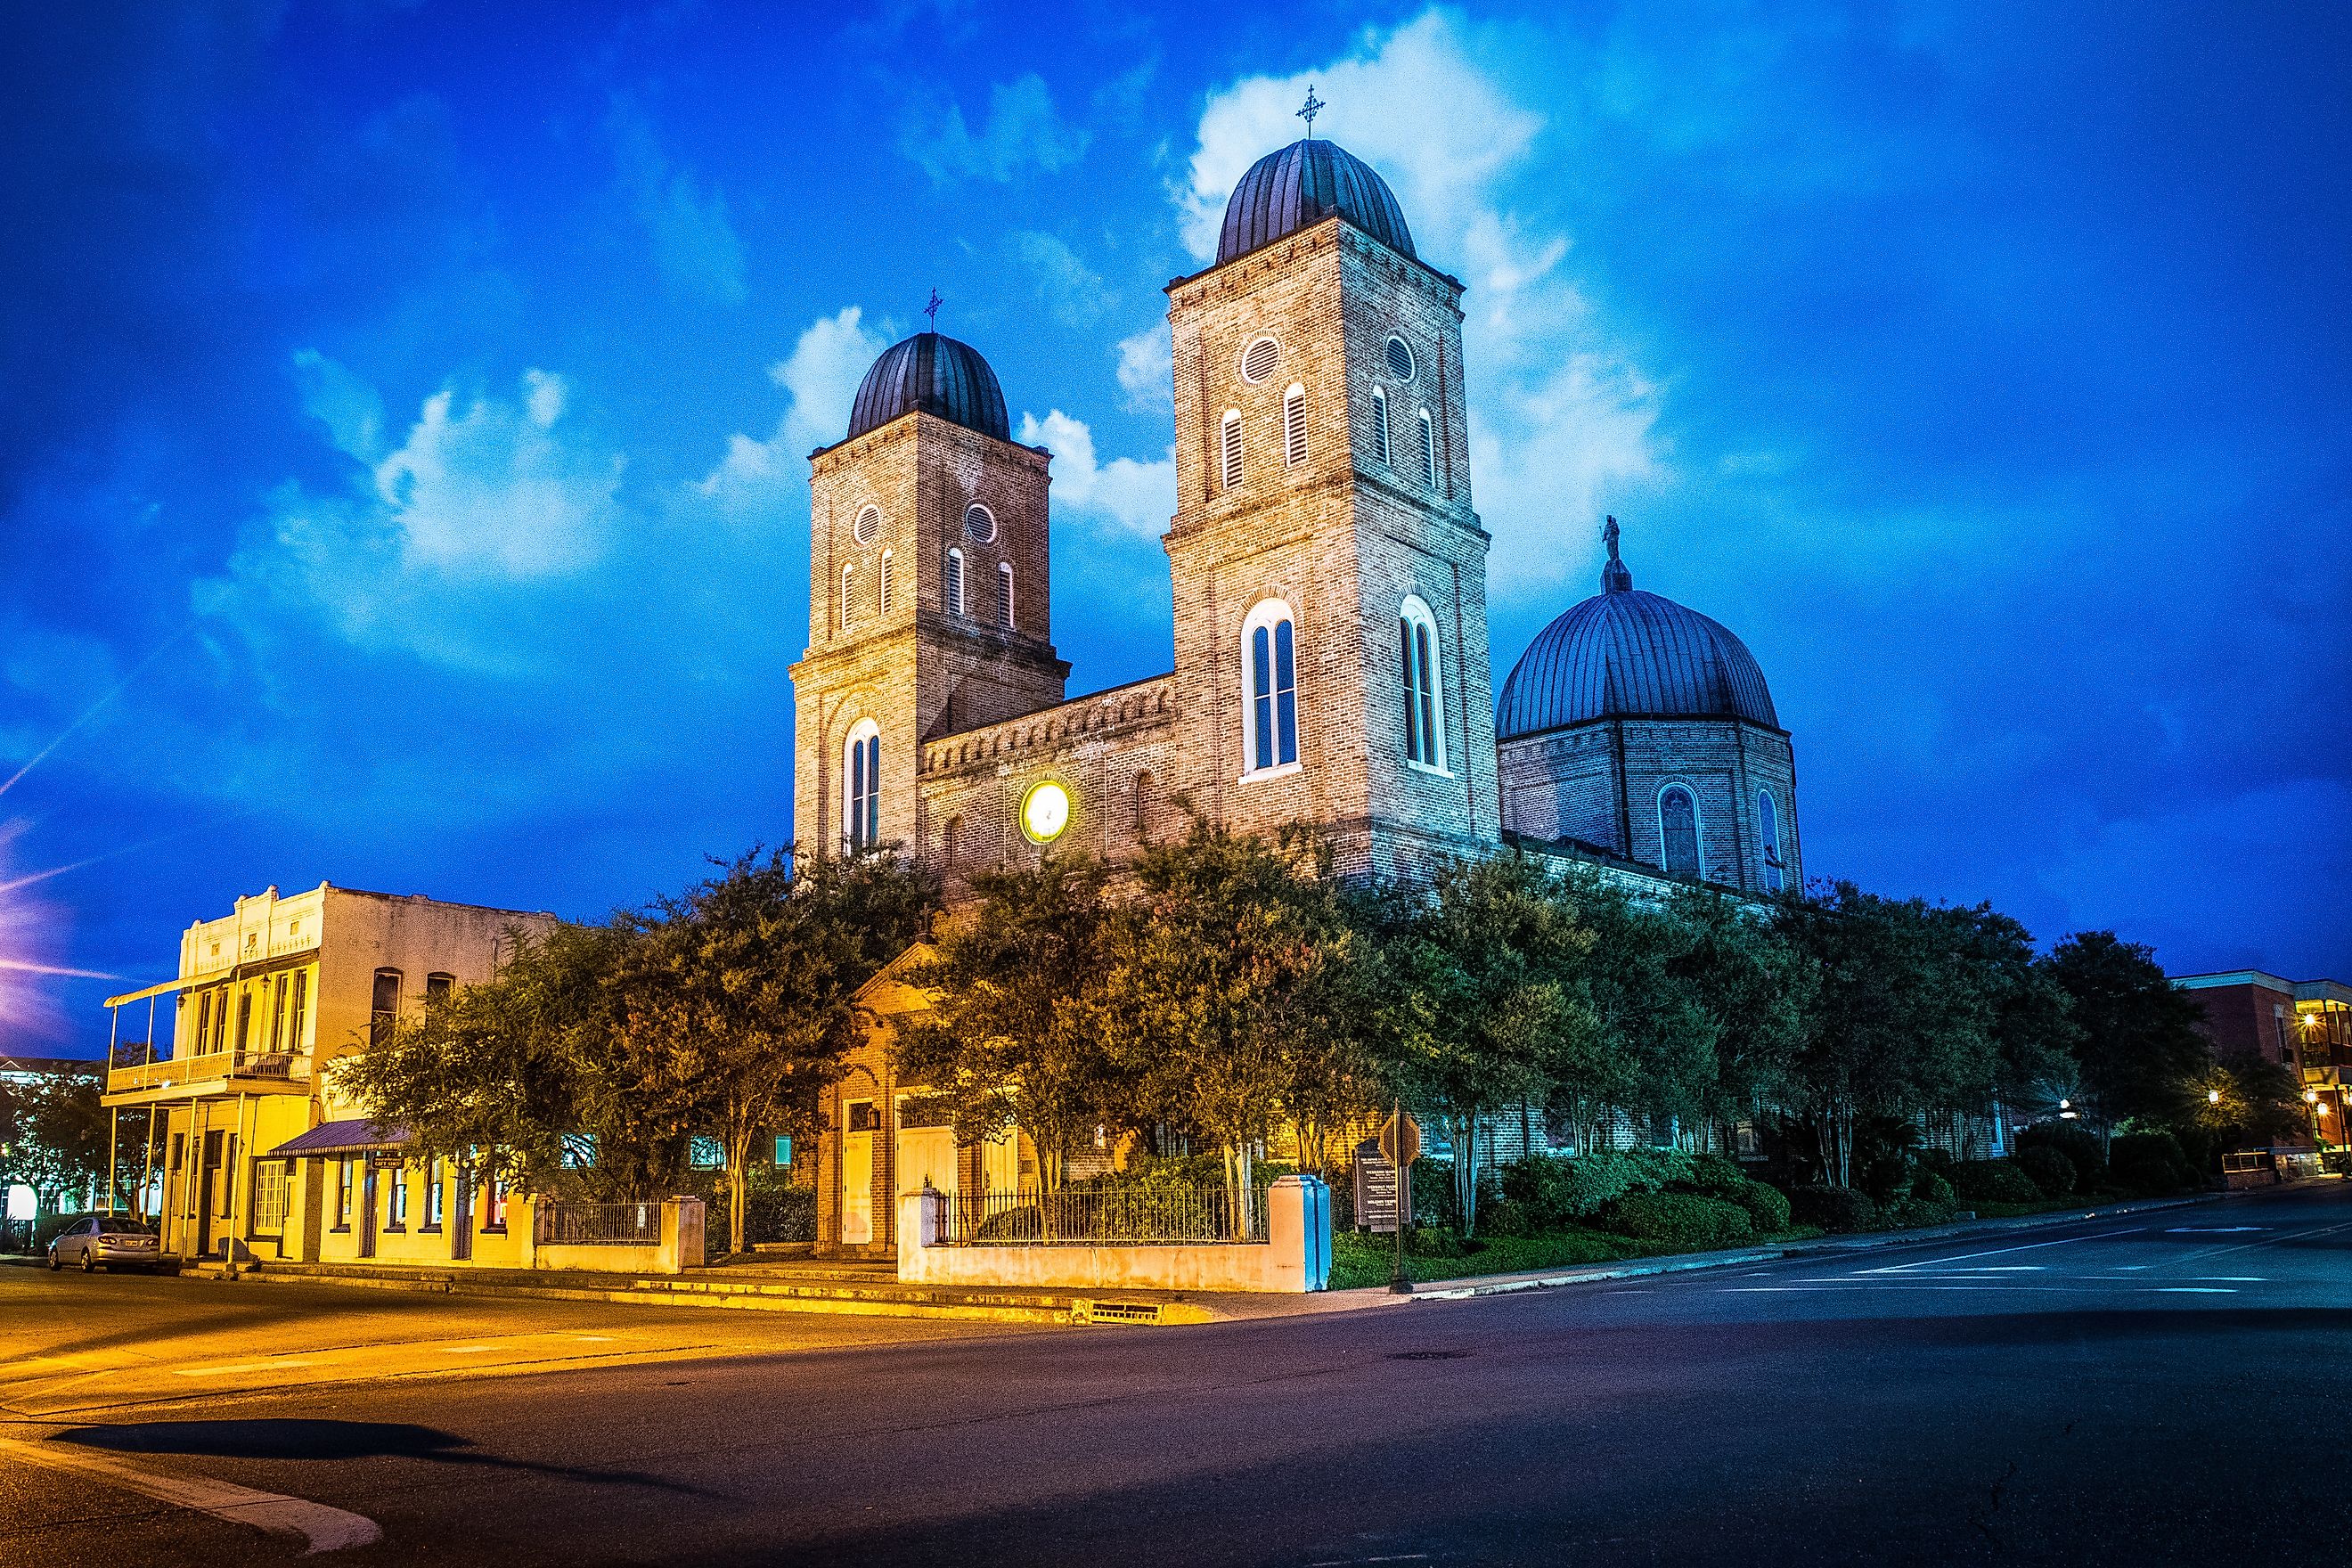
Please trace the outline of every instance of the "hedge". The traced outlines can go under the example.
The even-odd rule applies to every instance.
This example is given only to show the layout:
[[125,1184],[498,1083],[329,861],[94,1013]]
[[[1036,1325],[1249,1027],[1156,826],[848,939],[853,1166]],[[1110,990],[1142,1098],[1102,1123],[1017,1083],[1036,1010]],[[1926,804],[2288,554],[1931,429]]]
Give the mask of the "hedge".
[[2053,1147],[2038,1145],[2021,1149],[2016,1159],[2017,1165],[2043,1196],[2053,1199],[2063,1198],[2072,1194],[2076,1184],[2076,1168],[2065,1153]]
[[1869,1229],[1878,1222],[1878,1206],[1866,1194],[1852,1188],[1819,1184],[1798,1187],[1790,1194],[1793,1216],[1798,1224],[1815,1226],[1831,1232],[1850,1232]]
[[1960,1161],[1954,1165],[1951,1179],[1958,1196],[1966,1200],[2010,1204],[2029,1204],[2041,1200],[2043,1192],[2015,1163],[2006,1160]]
[[1747,1210],[1734,1203],[1693,1194],[1652,1193],[1629,1195],[1613,1205],[1609,1215],[1610,1228],[1636,1239],[1678,1247],[1696,1247],[1744,1241],[1752,1235],[1753,1226]]

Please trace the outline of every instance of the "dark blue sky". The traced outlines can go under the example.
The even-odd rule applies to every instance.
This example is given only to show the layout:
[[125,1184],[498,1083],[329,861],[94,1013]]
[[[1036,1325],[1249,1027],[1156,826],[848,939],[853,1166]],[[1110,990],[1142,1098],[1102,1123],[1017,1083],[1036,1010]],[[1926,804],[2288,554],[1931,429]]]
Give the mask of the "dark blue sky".
[[[777,7],[348,4],[9,9],[0,37],[0,959],[148,982],[173,972],[178,931],[266,885],[342,884],[588,915],[682,884],[713,854],[790,837],[791,662],[806,640],[805,452],[841,435],[857,374],[939,287],[945,327],[991,355],[1017,422],[1055,452],[1056,637],[1081,692],[1168,667],[1168,588],[1157,533],[1172,504],[1161,284],[1199,267],[1226,187],[1255,156],[1291,139],[1307,82],[1331,104],[1318,126],[1389,175],[1427,258],[1466,279],[1475,488],[1493,535],[1496,679],[1546,619],[1594,589],[1601,512],[1619,515],[1636,581],[1729,623],[1759,654],[1798,746],[1808,869],[1894,892],[1996,902],[2044,937],[2112,925],[2180,969],[2246,964],[2352,978],[2352,763],[2340,732],[2352,685],[2352,25],[2336,6],[1665,5],[1178,7],[898,5],[854,18],[786,19]],[[95,1049],[113,981],[0,970],[0,1044]]]

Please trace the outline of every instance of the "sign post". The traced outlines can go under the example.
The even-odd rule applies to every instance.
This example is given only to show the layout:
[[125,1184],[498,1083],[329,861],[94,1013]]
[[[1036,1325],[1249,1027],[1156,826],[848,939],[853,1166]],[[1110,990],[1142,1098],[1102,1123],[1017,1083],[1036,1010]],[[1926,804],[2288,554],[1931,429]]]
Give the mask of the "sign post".
[[1379,1136],[1380,1151],[1394,1171],[1395,1194],[1394,1256],[1390,1290],[1393,1293],[1411,1293],[1412,1286],[1405,1272],[1404,1255],[1405,1236],[1411,1223],[1412,1201],[1411,1166],[1421,1152],[1421,1131],[1416,1121],[1403,1111],[1399,1100],[1391,1119],[1383,1124]]

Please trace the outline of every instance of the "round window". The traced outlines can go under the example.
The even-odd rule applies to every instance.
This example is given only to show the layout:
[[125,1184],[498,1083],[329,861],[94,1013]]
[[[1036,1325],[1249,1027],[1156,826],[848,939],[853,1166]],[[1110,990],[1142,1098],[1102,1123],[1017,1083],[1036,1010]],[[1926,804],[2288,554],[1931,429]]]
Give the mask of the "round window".
[[964,528],[969,538],[979,542],[989,542],[994,540],[996,533],[996,521],[992,512],[984,505],[973,504],[968,508],[964,519]]
[[1023,797],[1019,816],[1022,832],[1033,842],[1042,846],[1051,843],[1061,836],[1067,826],[1071,812],[1071,801],[1066,788],[1057,782],[1046,781],[1033,785]]
[[1250,342],[1244,349],[1241,363],[1241,372],[1244,380],[1254,384],[1264,381],[1275,372],[1280,362],[1280,351],[1277,342],[1270,336],[1260,336]]
[[1390,372],[1399,382],[1411,382],[1414,376],[1416,365],[1412,352],[1401,337],[1391,335],[1388,340],[1385,348],[1385,358]]
[[853,526],[853,536],[859,545],[871,545],[878,535],[881,520],[878,508],[869,505],[857,514]]

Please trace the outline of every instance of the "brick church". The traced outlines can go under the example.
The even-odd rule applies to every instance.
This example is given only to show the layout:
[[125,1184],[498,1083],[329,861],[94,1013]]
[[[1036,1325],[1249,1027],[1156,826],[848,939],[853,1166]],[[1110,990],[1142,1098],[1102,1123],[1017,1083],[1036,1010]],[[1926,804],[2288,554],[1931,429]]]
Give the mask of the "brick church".
[[[1795,883],[1801,868],[1792,751],[1754,657],[1718,622],[1634,585],[1611,521],[1601,593],[1570,608],[1538,635],[1494,698],[1487,633],[1485,532],[1472,502],[1459,280],[1421,258],[1394,194],[1375,171],[1329,141],[1308,138],[1260,159],[1231,195],[1213,266],[1169,285],[1178,502],[1165,538],[1174,595],[1173,666],[1166,674],[1073,699],[1052,640],[1047,452],[1013,442],[998,378],[974,347],[929,331],[886,350],[858,388],[845,440],[813,455],[810,646],[795,667],[795,835],[805,851],[897,845],[939,871],[953,903],[972,871],[1055,846],[1115,862],[1185,824],[1183,806],[1238,832],[1311,823],[1329,839],[1342,874],[1412,877],[1438,861],[1521,847],[1645,877],[1702,881],[1756,896]],[[892,1192],[1011,1178],[1019,1151],[959,1151],[904,1120],[881,1038],[854,1056],[821,1144],[820,1245],[887,1246]]]

